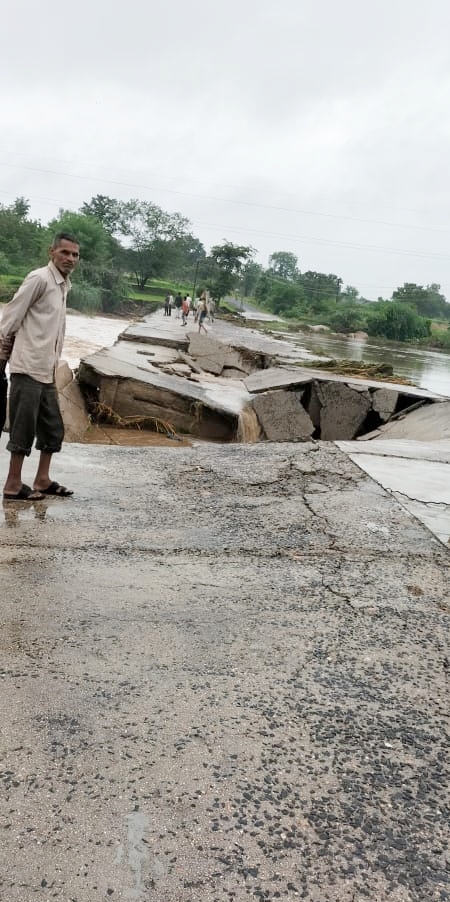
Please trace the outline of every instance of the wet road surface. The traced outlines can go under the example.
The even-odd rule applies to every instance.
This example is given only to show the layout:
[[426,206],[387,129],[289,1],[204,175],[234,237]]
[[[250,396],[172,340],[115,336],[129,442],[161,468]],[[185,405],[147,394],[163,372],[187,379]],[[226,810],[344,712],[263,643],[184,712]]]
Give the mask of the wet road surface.
[[276,900],[428,902],[449,899],[448,794],[448,664],[449,556],[442,545],[334,445],[205,445],[188,448],[123,448],[69,445],[55,461],[54,477],[75,489],[73,499],[3,505],[1,526],[0,693],[1,750],[0,893],[1,902],[127,900],[166,902]]

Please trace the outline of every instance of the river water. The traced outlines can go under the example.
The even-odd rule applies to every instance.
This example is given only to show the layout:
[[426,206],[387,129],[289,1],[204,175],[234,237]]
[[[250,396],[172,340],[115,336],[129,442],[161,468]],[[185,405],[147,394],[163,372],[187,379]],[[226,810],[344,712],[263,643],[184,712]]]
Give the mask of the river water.
[[[371,363],[383,363],[391,365],[395,374],[407,379],[415,385],[435,393],[450,397],[450,353],[420,349],[400,343],[370,339],[355,339],[331,336],[325,333],[297,333],[288,335],[288,340],[297,346],[305,348],[313,353],[336,359],[349,359]],[[272,334],[277,335],[276,326]]]
[[[370,363],[384,363],[392,366],[395,374],[408,380],[419,388],[424,388],[434,393],[450,397],[450,353],[416,348],[405,344],[370,338],[361,340],[335,336],[324,333],[294,333],[278,332],[274,321],[272,336],[286,339],[298,348],[302,348],[316,355],[320,355],[338,360],[348,359]],[[245,318],[267,322],[270,316],[246,303],[245,307],[233,298],[229,297],[226,301],[237,308]],[[280,317],[271,317],[272,321],[277,320],[283,322]]]

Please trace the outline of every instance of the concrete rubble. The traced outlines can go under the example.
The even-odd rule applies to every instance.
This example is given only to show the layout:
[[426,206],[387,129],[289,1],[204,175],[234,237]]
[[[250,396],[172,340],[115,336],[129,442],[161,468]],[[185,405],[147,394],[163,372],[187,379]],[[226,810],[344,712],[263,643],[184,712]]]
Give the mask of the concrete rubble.
[[[265,443],[247,445],[200,443],[191,448],[122,448],[68,444],[55,459],[54,477],[75,490],[74,498],[4,504],[0,535],[2,586],[0,605],[0,718],[1,724],[0,899],[5,902],[89,902],[106,899],[141,902],[243,902],[247,899],[319,902],[444,902],[449,893],[448,796],[449,580],[450,556],[440,540],[361,467],[361,459],[388,453],[381,442],[360,442],[349,451],[327,442]],[[386,441],[405,470],[404,448]],[[434,445],[425,451],[428,462],[443,463]],[[25,464],[25,479],[33,478],[35,453]]]
[[[82,359],[78,376],[81,387],[90,400],[123,418],[140,416],[170,423],[174,430],[201,438],[225,441],[253,440],[304,441],[312,437],[324,440],[350,440],[383,427],[403,410],[417,403],[428,404],[442,400],[439,396],[413,387],[337,375],[323,370],[300,366],[305,362],[298,347],[224,322],[214,323],[214,336],[181,329],[180,321],[162,322],[161,314],[157,313],[126,329],[112,348],[104,349]],[[254,430],[242,429],[243,415],[248,419],[251,410],[258,421]]]
[[397,392],[383,388],[374,390],[372,397],[372,408],[379,416],[382,423],[386,423],[395,412],[397,407],[399,394]]
[[301,403],[301,393],[284,391],[269,391],[256,395],[251,402],[251,406],[256,415],[265,438],[270,441],[306,441],[310,439],[314,431],[314,425],[308,414]]
[[371,408],[371,397],[368,390],[362,392],[344,384],[319,382],[315,386],[317,399],[320,409],[320,439],[325,440],[331,440],[349,438],[353,438],[362,431],[369,412]]

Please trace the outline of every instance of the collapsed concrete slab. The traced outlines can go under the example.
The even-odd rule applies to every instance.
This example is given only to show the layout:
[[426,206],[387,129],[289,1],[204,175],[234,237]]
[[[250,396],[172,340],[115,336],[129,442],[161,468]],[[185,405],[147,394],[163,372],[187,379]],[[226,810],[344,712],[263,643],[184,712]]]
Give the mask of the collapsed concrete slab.
[[309,370],[305,368],[290,368],[279,366],[281,367],[272,367],[254,372],[243,380],[248,391],[254,394],[282,388],[286,389],[308,384],[312,382],[313,376]]
[[194,358],[199,366],[206,371],[217,375],[221,374],[224,366],[227,354],[227,350],[225,346],[211,337],[198,334],[191,334],[189,337],[189,355]]
[[399,393],[388,389],[375,389],[372,394],[372,408],[379,416],[382,422],[385,423],[394,413],[398,404]]
[[320,407],[320,437],[324,440],[353,439],[361,430],[371,407],[371,399],[368,391],[357,391],[344,384],[322,383],[316,383],[316,391]]
[[301,403],[301,394],[287,391],[272,391],[258,394],[254,397],[251,403],[262,429],[264,437],[271,441],[306,441],[310,439],[314,431],[314,425]]
[[365,438],[374,440],[383,439],[412,439],[420,441],[433,441],[450,439],[450,401],[441,401],[441,402],[420,407],[393,421],[381,426],[376,432],[368,434]]
[[235,385],[225,392],[222,385],[204,384],[180,376],[167,374],[150,363],[139,365],[128,353],[121,355],[121,342],[110,349],[104,349],[86,358],[81,363],[78,377],[85,395],[99,410],[110,411],[123,421],[142,419],[154,420],[169,424],[176,431],[216,440],[230,441],[236,438],[241,410],[251,399],[243,384]]
[[156,345],[162,345],[168,347],[187,349],[189,344],[187,334],[174,332],[168,325],[161,324],[156,319],[150,329],[144,320],[129,327],[120,334],[119,339],[123,341],[140,342]]
[[[170,422],[174,430],[222,440],[256,441],[262,438],[283,441],[304,440],[312,435],[314,439],[348,440],[380,429],[403,409],[440,399],[431,393],[408,386],[332,373],[327,370],[292,363],[293,348],[257,333],[221,322],[217,335],[205,335],[183,329],[180,321],[151,317],[127,329],[113,348],[103,350],[82,361],[79,378],[90,396],[123,419],[140,417]],[[238,422],[244,409],[253,410],[253,420],[245,428]]]

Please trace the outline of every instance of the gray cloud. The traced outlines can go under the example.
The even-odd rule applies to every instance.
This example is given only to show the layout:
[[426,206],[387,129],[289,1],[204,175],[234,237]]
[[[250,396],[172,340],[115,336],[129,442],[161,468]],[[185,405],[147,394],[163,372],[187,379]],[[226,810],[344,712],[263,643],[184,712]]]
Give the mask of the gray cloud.
[[0,202],[8,203],[18,194],[31,198],[33,215],[47,221],[61,206],[75,208],[98,192],[123,198],[140,196],[190,217],[194,231],[207,246],[224,238],[254,244],[263,263],[275,249],[296,252],[301,268],[333,271],[371,297],[388,294],[402,281],[439,282],[450,299],[449,214],[450,179],[448,174],[450,71],[447,44],[450,9],[435,0],[426,5],[384,0],[371,7],[352,0],[336,4],[329,0],[229,1],[225,6],[194,0],[188,4],[171,0],[157,7],[135,0],[114,9],[103,0],[82,0],[74,10],[23,0],[9,10],[8,38],[1,47],[0,74],[9,91],[2,101],[2,148],[0,152]]

